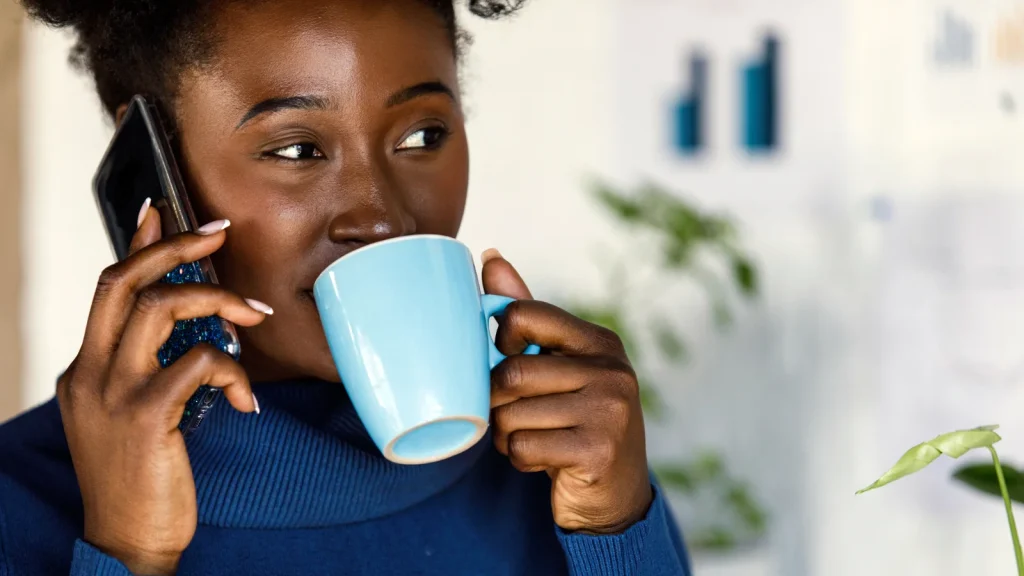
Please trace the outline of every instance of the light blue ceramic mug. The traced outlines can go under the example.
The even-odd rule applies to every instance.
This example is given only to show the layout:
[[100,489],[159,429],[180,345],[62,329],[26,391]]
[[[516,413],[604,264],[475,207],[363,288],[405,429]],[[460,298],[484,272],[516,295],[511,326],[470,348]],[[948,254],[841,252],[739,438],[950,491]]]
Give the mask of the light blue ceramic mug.
[[[314,295],[331,353],[349,397],[373,440],[387,460],[404,464],[426,464],[453,456],[475,445],[486,433],[490,409],[490,370],[504,359],[491,338],[489,328],[490,317],[501,314],[513,299],[481,293],[472,253],[463,243],[445,236],[418,235],[383,241],[355,250],[329,265],[314,283]],[[540,350],[532,345],[525,353],[534,355]]]

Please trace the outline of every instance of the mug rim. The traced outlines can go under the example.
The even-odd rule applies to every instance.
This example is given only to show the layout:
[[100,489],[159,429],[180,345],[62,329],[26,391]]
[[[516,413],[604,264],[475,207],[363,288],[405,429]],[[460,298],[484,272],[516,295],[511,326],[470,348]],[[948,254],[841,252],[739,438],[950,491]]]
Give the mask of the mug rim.
[[[462,453],[477,445],[487,432],[489,425],[488,421],[477,416],[467,415],[457,415],[437,418],[430,420],[401,431],[388,441],[382,453],[386,459],[397,464],[408,465],[421,465],[435,463],[452,457]],[[447,451],[420,458],[410,458],[397,455],[394,451],[395,444],[401,439],[410,434],[434,424],[457,421],[472,423],[476,428],[473,435],[463,444]]]
[[324,270],[318,275],[313,284],[314,288],[326,274],[339,263],[355,254],[367,251],[373,248],[391,244],[415,240],[437,240],[451,242],[459,245],[469,251],[469,247],[464,242],[452,237],[436,234],[411,234],[413,235],[400,236],[368,244],[358,248],[340,257],[326,266]]

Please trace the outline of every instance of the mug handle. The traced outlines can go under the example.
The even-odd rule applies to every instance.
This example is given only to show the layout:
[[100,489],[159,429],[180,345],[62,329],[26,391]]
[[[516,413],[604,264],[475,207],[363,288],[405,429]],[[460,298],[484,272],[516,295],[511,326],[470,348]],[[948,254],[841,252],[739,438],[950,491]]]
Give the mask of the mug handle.
[[[482,295],[482,307],[485,315],[485,319],[489,321],[493,317],[502,315],[505,310],[515,299],[504,296],[488,294]],[[507,358],[498,350],[488,329],[489,355],[491,370]],[[522,354],[527,355],[535,355],[539,354],[541,350],[540,346],[531,343]]]

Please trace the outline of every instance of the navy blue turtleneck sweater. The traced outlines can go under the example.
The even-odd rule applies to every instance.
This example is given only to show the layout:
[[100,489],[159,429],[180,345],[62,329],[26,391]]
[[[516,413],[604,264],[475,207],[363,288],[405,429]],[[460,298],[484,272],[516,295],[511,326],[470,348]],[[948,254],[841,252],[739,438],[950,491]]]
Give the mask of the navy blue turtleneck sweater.
[[[259,415],[240,414],[222,400],[187,444],[197,487],[199,527],[181,561],[179,574],[260,575],[362,574],[504,575],[683,576],[689,574],[688,559],[669,510],[657,489],[654,502],[645,518],[620,535],[598,536],[564,533],[554,524],[550,507],[550,482],[545,474],[519,474],[486,440],[457,457],[429,466],[399,466],[384,460],[369,438],[340,386],[335,384],[308,382],[255,385],[263,412]],[[83,519],[81,500],[55,400],[0,426],[0,576],[24,575],[129,576],[125,566],[81,540]]]

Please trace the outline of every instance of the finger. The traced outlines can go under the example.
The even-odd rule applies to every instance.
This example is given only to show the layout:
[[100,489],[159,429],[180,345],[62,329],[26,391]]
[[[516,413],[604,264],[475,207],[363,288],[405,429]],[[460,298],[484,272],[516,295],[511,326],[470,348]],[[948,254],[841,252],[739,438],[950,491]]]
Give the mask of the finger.
[[507,456],[514,467],[523,472],[534,472],[550,469],[565,469],[574,465],[580,460],[576,453],[583,447],[582,436],[577,428],[551,430],[522,430],[511,433],[504,448],[497,446],[498,451]]
[[581,393],[566,393],[523,399],[493,409],[491,417],[495,446],[507,445],[509,436],[515,432],[523,430],[553,430],[577,427],[587,421],[589,400]]
[[483,286],[485,293],[506,296],[517,299],[532,299],[532,295],[526,284],[516,270],[497,250],[492,248],[484,252],[481,258],[483,264],[481,274]]
[[156,242],[162,237],[161,222],[161,218],[159,213],[155,208],[151,207],[151,199],[147,198],[139,214],[137,230],[133,237],[129,250],[129,254],[133,254],[139,250]]
[[160,372],[138,391],[139,399],[142,405],[149,407],[148,415],[158,421],[163,428],[169,431],[176,430],[188,401],[201,385],[207,385],[221,389],[231,405],[240,412],[255,412],[256,406],[249,379],[244,369],[230,357],[212,346],[204,343],[193,348],[173,364]]
[[496,408],[524,398],[572,392],[582,389],[590,383],[598,381],[605,377],[607,361],[551,355],[511,355],[493,370],[491,376],[491,407]]
[[611,356],[627,362],[622,342],[614,332],[605,328],[585,321],[551,304],[539,301],[518,300],[509,305],[500,319],[495,341],[497,348],[506,355],[520,354],[529,344],[535,344],[544,349],[580,356]]
[[159,368],[156,356],[159,349],[170,336],[176,321],[217,316],[237,325],[252,326],[261,323],[272,309],[257,301],[249,301],[219,286],[201,283],[177,285],[158,283],[147,287],[140,291],[133,310],[126,324],[116,358],[119,369],[133,375],[149,374]]
[[225,238],[224,229],[230,224],[226,219],[206,225],[204,233],[183,233],[162,240],[141,249],[124,260],[105,269],[99,279],[87,323],[84,352],[91,356],[112,355],[133,306],[136,291],[159,280],[174,267],[196,261],[214,252],[223,245]]

